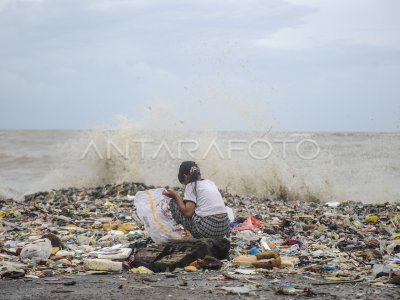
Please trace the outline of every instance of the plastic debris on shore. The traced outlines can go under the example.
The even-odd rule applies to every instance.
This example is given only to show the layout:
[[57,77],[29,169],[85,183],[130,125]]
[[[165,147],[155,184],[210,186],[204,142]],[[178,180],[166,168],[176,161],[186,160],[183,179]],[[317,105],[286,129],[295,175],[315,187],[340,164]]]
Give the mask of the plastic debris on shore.
[[[142,222],[137,216],[133,198],[137,192],[155,188],[137,183],[125,183],[92,188],[69,188],[27,195],[22,203],[9,199],[0,199],[0,274],[1,278],[48,277],[60,275],[126,272],[153,274],[153,265],[137,265],[139,257],[145,262],[148,258],[168,251],[168,255],[158,261],[163,268],[185,272],[196,272],[212,269],[225,274],[222,278],[264,273],[272,278],[281,277],[287,274],[302,274],[306,276],[318,276],[319,280],[316,284],[333,284],[363,282],[371,285],[382,284],[389,287],[400,285],[400,203],[366,204],[359,202],[307,202],[299,200],[251,198],[251,203],[244,197],[223,193],[227,205],[232,208],[235,218],[232,223],[232,232],[228,238],[231,247],[224,245],[229,253],[227,260],[212,254],[222,246],[205,241],[201,244],[169,244],[168,249],[156,246],[149,236]],[[275,284],[276,294],[292,295],[314,292],[310,289]],[[231,287],[224,290],[230,293],[248,294],[257,290],[252,287],[240,288]],[[207,249],[202,255],[197,249]],[[175,252],[180,258],[172,258]],[[173,261],[174,267],[170,268]]]

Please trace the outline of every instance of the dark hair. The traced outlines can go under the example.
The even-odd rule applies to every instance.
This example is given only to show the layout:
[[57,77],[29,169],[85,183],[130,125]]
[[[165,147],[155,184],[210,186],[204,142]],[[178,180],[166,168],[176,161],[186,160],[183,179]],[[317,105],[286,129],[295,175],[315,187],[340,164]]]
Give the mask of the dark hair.
[[201,180],[201,176],[200,169],[197,164],[193,161],[185,161],[183,162],[182,162],[179,168],[178,179],[180,183],[184,183],[184,175],[185,175],[189,176],[189,180],[188,183],[195,182],[195,186],[194,190],[197,197],[197,180]]
[[184,179],[184,175],[190,176],[189,183],[192,182],[199,180],[201,176],[200,170],[197,164],[193,161],[186,161],[182,162],[179,168],[178,179],[180,183],[183,183]]

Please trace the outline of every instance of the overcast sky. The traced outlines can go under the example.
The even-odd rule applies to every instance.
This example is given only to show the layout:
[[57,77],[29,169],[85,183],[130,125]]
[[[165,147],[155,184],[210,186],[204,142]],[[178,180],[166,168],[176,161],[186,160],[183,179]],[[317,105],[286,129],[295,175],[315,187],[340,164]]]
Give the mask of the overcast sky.
[[197,129],[219,129],[321,131],[399,131],[400,125],[400,0],[313,0],[215,1],[87,0],[0,0],[0,128],[53,129],[75,129],[114,125],[117,115],[122,115],[146,128]]

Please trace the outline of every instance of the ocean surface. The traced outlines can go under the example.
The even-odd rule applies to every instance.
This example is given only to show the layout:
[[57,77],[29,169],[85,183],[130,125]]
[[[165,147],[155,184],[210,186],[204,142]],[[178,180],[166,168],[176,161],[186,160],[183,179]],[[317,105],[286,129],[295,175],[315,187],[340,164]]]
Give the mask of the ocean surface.
[[136,181],[148,184],[178,186],[177,176],[179,164],[183,160],[195,160],[199,163],[203,177],[214,180],[220,188],[232,192],[263,196],[285,195],[289,198],[308,199],[318,198],[324,201],[342,201],[351,200],[376,203],[400,200],[400,133],[362,133],[236,132],[166,131],[143,131],[131,126],[109,130],[68,131],[50,130],[41,131],[19,130],[0,130],[0,197],[11,197],[19,201],[27,193],[72,186],[94,186],[125,181]]

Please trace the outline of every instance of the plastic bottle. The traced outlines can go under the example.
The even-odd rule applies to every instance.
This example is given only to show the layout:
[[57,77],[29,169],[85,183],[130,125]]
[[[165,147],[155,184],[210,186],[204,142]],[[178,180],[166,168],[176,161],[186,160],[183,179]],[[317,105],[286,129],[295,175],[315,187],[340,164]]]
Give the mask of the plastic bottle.
[[261,245],[265,252],[266,251],[270,251],[271,249],[268,244],[268,241],[266,237],[263,237],[260,242]]

